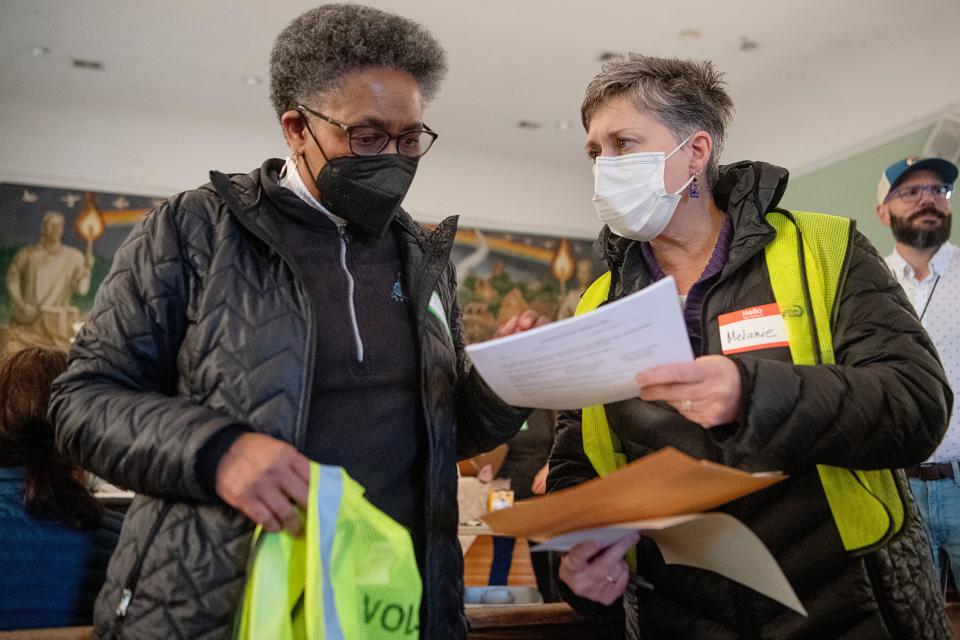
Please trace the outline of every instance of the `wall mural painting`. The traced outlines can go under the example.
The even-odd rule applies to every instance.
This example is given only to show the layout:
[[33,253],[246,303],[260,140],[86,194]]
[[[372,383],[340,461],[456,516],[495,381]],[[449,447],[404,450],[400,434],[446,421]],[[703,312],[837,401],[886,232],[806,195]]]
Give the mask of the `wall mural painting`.
[[64,349],[68,347],[90,309],[96,290],[108,272],[115,252],[136,222],[153,206],[163,200],[139,196],[6,183],[0,185],[0,346],[3,356],[29,346],[47,346]]
[[[0,185],[0,346],[3,356],[25,347],[39,345],[67,349],[90,310],[97,289],[109,271],[113,256],[136,222],[164,199],[131,195],[5,183]],[[601,271],[589,241],[537,235],[459,229],[451,258],[456,266],[466,339],[473,343],[491,338],[496,327],[529,306],[552,318],[572,317],[580,295]]]
[[490,339],[498,326],[514,315],[529,307],[553,319],[563,319],[573,315],[581,294],[601,272],[600,264],[593,253],[591,241],[526,234],[488,232],[474,229],[460,229],[457,235],[452,258],[456,267],[466,340],[470,343]]

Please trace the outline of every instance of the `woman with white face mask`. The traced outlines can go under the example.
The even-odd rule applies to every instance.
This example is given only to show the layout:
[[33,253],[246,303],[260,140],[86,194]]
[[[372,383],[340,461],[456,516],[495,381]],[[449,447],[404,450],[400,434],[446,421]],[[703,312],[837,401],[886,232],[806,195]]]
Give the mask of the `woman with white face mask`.
[[[788,479],[764,491],[722,507],[757,533],[774,555],[807,611],[806,617],[721,576],[695,568],[665,564],[653,543],[634,534],[605,549],[589,540],[564,555],[558,572],[567,601],[586,612],[624,605],[629,638],[950,638],[949,624],[930,569],[929,550],[911,498],[892,469],[918,464],[934,450],[946,427],[952,398],[935,351],[877,252],[847,219],[778,209],[788,171],[759,161],[717,165],[733,106],[712,63],[632,55],[606,64],[587,88],[581,112],[595,177],[594,206],[604,226],[598,244],[611,274],[600,300],[618,299],[668,275],[676,281],[695,361],[637,372],[638,397],[594,410],[562,413],[549,466],[549,491],[580,483],[668,445],[693,456],[749,471],[784,470]],[[865,493],[884,507],[868,517],[859,512]],[[593,439],[598,427],[613,433],[604,448]],[[851,469],[874,470],[860,485]]]

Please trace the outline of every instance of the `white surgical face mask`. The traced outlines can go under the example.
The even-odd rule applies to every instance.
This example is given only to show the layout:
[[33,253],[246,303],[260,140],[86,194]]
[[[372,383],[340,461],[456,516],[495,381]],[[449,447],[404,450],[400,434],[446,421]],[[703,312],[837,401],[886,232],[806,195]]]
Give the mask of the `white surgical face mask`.
[[690,140],[689,136],[668,154],[661,152],[642,152],[619,156],[597,156],[593,169],[595,178],[594,206],[600,220],[618,235],[635,240],[650,241],[664,231],[675,211],[683,191],[696,176],[691,177],[675,194],[667,193],[664,181],[665,161]]

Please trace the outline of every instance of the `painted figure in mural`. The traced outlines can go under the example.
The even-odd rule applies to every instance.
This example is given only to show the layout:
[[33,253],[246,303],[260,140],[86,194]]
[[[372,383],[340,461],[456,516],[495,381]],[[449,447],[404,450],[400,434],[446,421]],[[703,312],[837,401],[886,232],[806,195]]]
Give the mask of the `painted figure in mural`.
[[[301,533],[299,506],[308,504],[311,461],[344,468],[366,491],[369,502],[409,530],[423,580],[421,638],[465,638],[461,552],[457,541],[456,460],[493,448],[519,430],[528,411],[504,405],[467,364],[451,252],[458,223],[455,216],[425,230],[400,207],[419,165],[437,136],[423,121],[424,105],[437,93],[446,68],[444,49],[423,26],[395,14],[356,4],[329,4],[308,11],[291,22],[277,38],[271,56],[271,98],[291,153],[244,174],[211,173],[211,184],[174,196],[153,209],[126,239],[71,350],[69,370],[55,384],[50,407],[62,451],[108,481],[137,492],[95,610],[96,634],[103,637],[228,638],[240,604],[254,527]],[[529,329],[546,319],[532,314],[511,319],[502,334]]]
[[578,285],[575,289],[567,291],[561,301],[557,315],[557,319],[565,319],[573,316],[582,295],[590,285],[593,279],[593,263],[589,260],[585,259],[581,259],[576,261],[576,273]]
[[65,222],[64,215],[50,210],[42,218],[39,242],[17,251],[7,272],[6,282],[10,298],[11,312],[3,347],[4,354],[8,355],[26,347],[41,346],[68,349],[75,332],[75,326],[80,320],[80,312],[73,304],[73,295],[84,295],[89,291],[94,260],[92,254],[85,255],[77,249],[61,243]]
[[455,260],[461,302],[463,306],[463,323],[468,342],[480,342],[494,337],[496,327],[520,311],[529,308],[548,317],[562,320],[573,315],[580,297],[593,279],[598,263],[587,256],[593,255],[590,241],[517,234],[501,234],[476,230],[458,234]]
[[[718,574],[666,562],[653,541],[634,533],[607,547],[596,541],[581,542],[563,557],[559,571],[565,599],[585,612],[601,613],[606,607],[623,608],[628,638],[951,638],[950,625],[932,575],[927,540],[900,468],[921,463],[935,450],[947,427],[952,396],[935,348],[878,252],[847,218],[782,209],[778,204],[787,188],[787,170],[762,162],[717,163],[734,108],[722,75],[710,62],[630,55],[607,63],[588,86],[581,109],[589,157],[594,160],[594,206],[603,226],[597,245],[610,272],[584,300],[595,303],[621,298],[668,276],[674,277],[694,360],[637,372],[637,397],[587,411],[562,411],[549,464],[548,487],[553,491],[585,482],[669,445],[692,456],[747,471],[782,470],[789,476],[774,486],[719,508],[746,524],[769,548],[806,609],[806,617]],[[919,195],[929,198],[942,191],[938,186]]]
[[[957,165],[940,158],[909,157],[892,164],[884,170],[878,186],[876,211],[881,223],[891,229],[895,242],[895,249],[885,260],[900,283],[925,329],[936,346],[954,394],[960,393],[960,343],[957,339],[957,301],[960,297],[960,249],[949,241],[952,217],[950,200],[958,172]],[[927,461],[904,470],[920,509],[931,545],[935,575],[945,587],[950,571],[955,582],[960,582],[960,411],[954,410],[945,437]]]

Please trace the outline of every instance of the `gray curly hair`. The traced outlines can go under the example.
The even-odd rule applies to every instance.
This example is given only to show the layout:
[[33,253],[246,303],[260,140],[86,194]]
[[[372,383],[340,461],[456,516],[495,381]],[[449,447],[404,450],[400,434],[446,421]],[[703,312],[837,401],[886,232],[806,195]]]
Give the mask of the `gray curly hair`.
[[724,145],[726,129],[732,120],[733,103],[725,89],[724,74],[716,70],[711,62],[648,56],[629,52],[625,57],[607,62],[587,87],[581,109],[583,127],[588,130],[590,121],[597,110],[613,97],[626,95],[638,111],[648,111],[665,126],[670,129],[678,143],[699,130],[707,131],[711,135],[714,145],[705,170],[707,183],[712,189],[719,179],[718,162]]
[[271,101],[278,117],[304,101],[335,89],[345,74],[365,68],[384,66],[406,71],[415,79],[425,101],[433,100],[447,71],[446,56],[440,44],[423,26],[409,19],[364,5],[348,4],[328,4],[309,10],[292,21],[276,38],[270,57]]

